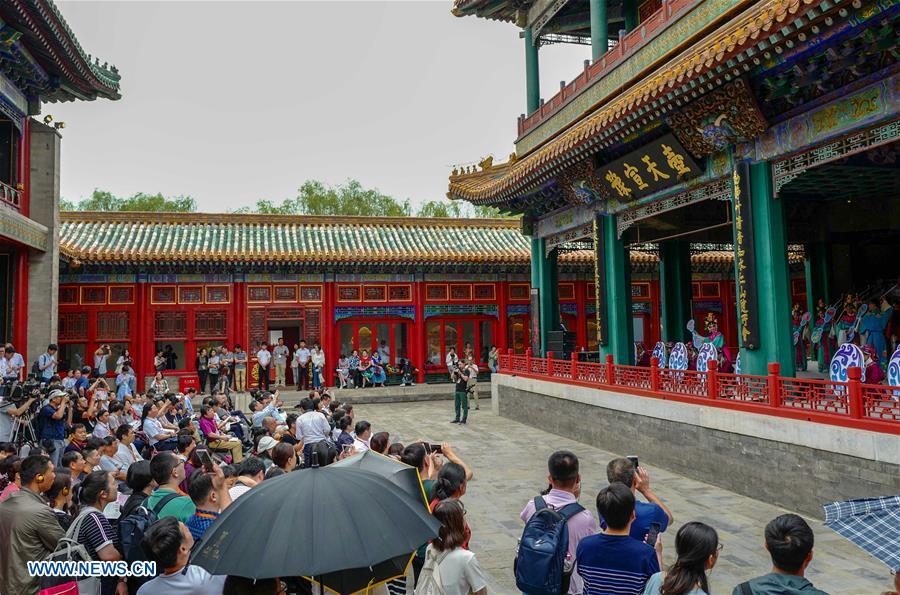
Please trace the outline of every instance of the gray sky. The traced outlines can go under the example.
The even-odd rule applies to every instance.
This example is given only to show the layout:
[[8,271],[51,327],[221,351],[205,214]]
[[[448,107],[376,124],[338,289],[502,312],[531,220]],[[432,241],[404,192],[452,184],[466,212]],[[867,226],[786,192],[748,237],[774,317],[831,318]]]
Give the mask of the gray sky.
[[[193,195],[202,211],[227,211],[265,198],[277,201],[295,196],[297,187],[309,177],[333,184],[355,177],[365,185],[417,203],[445,196],[448,172],[455,163],[473,162],[492,152],[500,162],[512,151],[517,115],[524,110],[524,48],[514,24],[451,16],[451,1],[359,2],[157,2],[58,0],[58,5],[86,51],[117,66],[122,74],[122,100],[43,105],[43,112],[66,122],[62,151],[62,196],[71,200],[85,197],[98,187],[124,196],[136,192]],[[591,50],[578,46],[550,46],[541,49],[542,96],[552,96],[562,79],[574,79]]]

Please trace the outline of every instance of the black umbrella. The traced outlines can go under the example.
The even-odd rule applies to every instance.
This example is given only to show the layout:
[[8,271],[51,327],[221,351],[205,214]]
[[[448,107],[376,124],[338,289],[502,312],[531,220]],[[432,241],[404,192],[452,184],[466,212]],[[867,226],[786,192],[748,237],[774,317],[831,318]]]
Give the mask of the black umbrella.
[[[264,482],[235,500],[210,527],[198,545],[191,561],[215,575],[234,575],[256,579],[265,578],[303,576],[318,578],[339,573],[348,577],[338,592],[349,593],[360,590],[377,578],[373,571],[379,564],[408,555],[436,535],[440,525],[422,504],[421,499],[414,499],[384,477],[362,469],[328,467],[303,469]],[[334,582],[330,581],[325,584],[333,589]],[[348,584],[353,576],[356,584]]]
[[371,450],[367,450],[362,454],[349,457],[333,463],[329,468],[356,468],[375,473],[388,479],[415,499],[421,500],[424,504],[428,504],[420,476],[416,468]]

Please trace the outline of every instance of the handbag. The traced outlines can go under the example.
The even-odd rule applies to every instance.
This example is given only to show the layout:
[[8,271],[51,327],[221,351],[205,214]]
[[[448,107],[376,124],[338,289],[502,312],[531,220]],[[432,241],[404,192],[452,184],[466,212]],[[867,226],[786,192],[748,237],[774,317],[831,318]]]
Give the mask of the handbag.
[[[41,577],[39,595],[99,595],[101,586],[99,577]],[[45,559],[49,561],[83,561],[87,562],[92,560],[84,545],[80,544],[77,540],[83,522],[94,509],[85,509],[75,519],[63,538],[59,540],[55,550]]]

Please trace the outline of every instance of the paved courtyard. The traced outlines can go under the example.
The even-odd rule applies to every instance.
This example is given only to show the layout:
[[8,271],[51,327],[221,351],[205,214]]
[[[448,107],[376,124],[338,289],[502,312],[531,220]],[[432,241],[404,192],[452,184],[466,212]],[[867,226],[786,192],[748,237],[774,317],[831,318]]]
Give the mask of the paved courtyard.
[[[390,431],[393,440],[408,443],[422,438],[430,442],[449,441],[475,472],[464,499],[472,532],[472,548],[493,580],[492,593],[516,593],[512,567],[515,545],[523,526],[518,516],[525,503],[547,485],[546,458],[556,449],[570,449],[580,456],[583,483],[582,505],[596,514],[593,500],[598,490],[606,485],[605,466],[610,459],[627,453],[611,453],[494,415],[487,400],[483,400],[481,411],[471,410],[468,426],[447,423],[452,419],[452,401],[356,405],[357,420],[369,420],[377,431]],[[664,534],[664,559],[668,565],[674,560],[674,535],[679,525],[691,520],[702,520],[716,528],[725,547],[711,576],[712,593],[729,593],[737,583],[769,570],[770,562],[763,545],[763,527],[771,519],[786,510],[662,470],[642,460],[651,474],[653,489],[671,508],[675,517],[674,526]],[[890,573],[886,567],[813,519],[808,519],[816,534],[814,558],[807,577],[818,587],[833,594],[847,595],[880,593],[890,586]]]

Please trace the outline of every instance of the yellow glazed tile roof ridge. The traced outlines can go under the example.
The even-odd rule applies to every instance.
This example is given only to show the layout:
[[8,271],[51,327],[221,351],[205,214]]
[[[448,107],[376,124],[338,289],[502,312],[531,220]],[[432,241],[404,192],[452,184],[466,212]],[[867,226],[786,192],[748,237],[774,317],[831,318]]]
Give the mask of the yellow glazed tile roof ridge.
[[700,73],[722,59],[725,53],[744,43],[749,39],[755,40],[761,31],[767,30],[804,6],[820,3],[824,0],[765,0],[755,4],[672,59],[618,95],[610,95],[607,102],[559,135],[512,164],[499,164],[495,167],[508,167],[508,172],[499,177],[487,175],[491,170],[467,174],[451,175],[448,196],[475,201],[484,200],[513,187],[530,173],[558,158],[564,153],[620,119],[636,107],[654,98],[666,88],[672,88],[675,84]]

